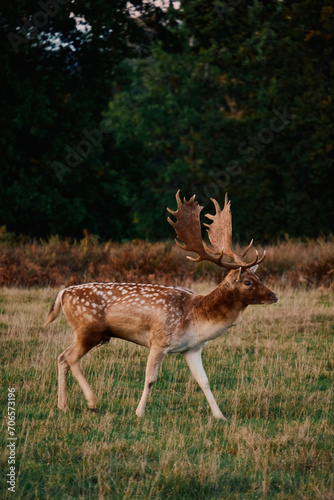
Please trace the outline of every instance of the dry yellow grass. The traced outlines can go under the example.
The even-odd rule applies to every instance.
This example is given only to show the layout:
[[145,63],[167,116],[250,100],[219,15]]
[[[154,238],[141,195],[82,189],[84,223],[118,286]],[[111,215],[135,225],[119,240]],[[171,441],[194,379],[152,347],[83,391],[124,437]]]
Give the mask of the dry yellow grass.
[[[1,236],[6,236],[0,229],[0,286],[28,287],[41,286],[59,286],[92,281],[126,281],[191,285],[195,280],[204,282],[211,279],[217,282],[221,281],[222,269],[212,263],[204,262],[197,265],[185,258],[185,252],[178,248],[172,241],[153,243],[136,240],[122,244],[113,242],[100,243],[90,235],[86,233],[84,238],[79,242],[67,240],[63,241],[54,236],[47,242],[43,241],[26,243],[25,240],[2,240]],[[334,289],[334,237],[329,237],[305,242],[289,240],[265,247],[268,255],[260,267],[260,274],[271,284],[279,284],[283,286],[306,287],[320,286]],[[251,260],[256,255],[252,249],[247,257]],[[256,245],[260,251],[262,245]]]
[[[73,377],[69,377],[69,411],[66,415],[56,409],[57,378],[56,357],[71,342],[72,333],[63,315],[46,329],[40,327],[57,290],[49,288],[24,290],[3,288],[0,292],[1,364],[1,404],[6,407],[8,387],[15,387],[17,400],[16,447],[17,484],[15,497],[27,499],[146,498],[227,499],[231,498],[334,499],[334,422],[333,413],[334,349],[334,296],[330,290],[277,289],[278,303],[271,306],[248,307],[242,324],[229,330],[225,336],[208,344],[204,350],[203,359],[217,402],[229,420],[226,424],[213,419],[203,394],[192,379],[182,356],[170,355],[164,360],[143,421],[136,419],[135,410],[142,390],[147,349],[117,340],[90,352],[83,361],[84,371],[100,402],[100,412],[96,415],[89,413],[82,393]],[[6,450],[7,422],[6,416],[1,423],[2,449]],[[191,287],[197,291],[208,291],[212,285],[208,283]],[[6,451],[0,461],[5,476],[8,468]],[[1,498],[10,498],[3,479]]]

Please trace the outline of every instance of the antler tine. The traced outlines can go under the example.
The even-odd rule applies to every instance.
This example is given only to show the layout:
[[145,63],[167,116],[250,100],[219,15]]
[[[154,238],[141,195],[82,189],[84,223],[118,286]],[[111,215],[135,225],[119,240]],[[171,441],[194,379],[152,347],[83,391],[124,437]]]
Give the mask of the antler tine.
[[[221,210],[219,203],[215,199],[211,198],[209,199],[213,202],[216,212],[216,214],[222,211]],[[211,214],[207,214],[205,216],[209,219],[213,221],[215,216]],[[205,226],[210,227],[210,224],[204,223]],[[225,198],[225,202],[224,209],[226,205],[226,199],[228,198]],[[227,192],[226,195],[227,197]]]
[[253,239],[252,239],[248,246],[246,248],[241,254],[241,257],[244,257],[247,253],[248,251],[251,247],[253,243]]
[[249,268],[257,264],[258,264],[259,256],[258,252],[259,251],[255,250],[256,257],[255,258],[250,264],[249,262],[246,266],[242,266],[245,268]]
[[[229,262],[222,261],[223,255],[223,251],[220,256],[216,259],[210,259],[211,262],[213,262],[219,266],[222,267],[229,269],[237,269],[241,267],[240,264]],[[194,262],[199,262],[205,260],[209,261],[209,259],[198,256],[200,257],[195,258],[188,256],[186,258]]]
[[[177,210],[175,211],[174,211],[167,207],[167,211],[173,215],[175,216],[177,213],[178,209],[179,209],[182,204],[179,194],[180,192],[180,188],[175,195],[177,203]],[[170,218],[168,218],[168,222],[170,222]]]
[[266,250],[264,250],[263,253],[262,257],[258,260],[257,264],[259,264],[263,261],[266,256]]
[[244,268],[249,268],[259,264],[263,261],[266,255],[266,251],[264,249],[262,257],[260,259],[259,256],[257,249],[256,252],[255,250],[256,255],[255,259],[251,262],[247,264],[240,266]]
[[183,203],[188,204],[195,202],[196,195],[194,194],[189,200],[189,201],[188,203],[185,197],[183,199]]
[[[200,256],[196,258],[190,257],[192,256],[187,256],[188,259],[195,262],[199,262],[205,260],[209,260],[206,257]],[[218,264],[219,266],[219,263],[223,257],[223,252],[221,252],[221,254],[217,257],[213,257],[212,262],[214,262]],[[204,242],[203,245],[205,245],[206,246]]]

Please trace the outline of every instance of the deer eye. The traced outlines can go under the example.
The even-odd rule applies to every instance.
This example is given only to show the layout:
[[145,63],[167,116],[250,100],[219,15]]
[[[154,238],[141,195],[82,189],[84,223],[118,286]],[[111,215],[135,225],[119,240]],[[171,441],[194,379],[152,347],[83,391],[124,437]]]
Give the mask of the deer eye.
[[250,283],[252,282],[247,280],[244,282],[246,286],[251,286],[252,283]]

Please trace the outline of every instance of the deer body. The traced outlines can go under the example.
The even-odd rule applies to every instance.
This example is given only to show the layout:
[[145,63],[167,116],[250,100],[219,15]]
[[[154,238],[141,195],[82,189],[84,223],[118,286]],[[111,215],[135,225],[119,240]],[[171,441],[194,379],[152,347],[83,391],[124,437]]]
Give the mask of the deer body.
[[[269,304],[277,301],[276,295],[260,282],[255,273],[259,261],[257,253],[255,261],[247,265],[233,252],[234,262],[230,264],[222,261],[223,253],[219,247],[216,254],[201,242],[198,232],[183,230],[188,209],[190,215],[199,214],[197,205],[192,199],[182,205],[177,193],[178,211],[173,213],[178,219],[178,223],[172,223],[186,244],[184,249],[196,251],[200,255],[199,259],[211,260],[222,266],[231,269],[220,285],[207,295],[198,295],[181,287],[128,283],[89,283],[67,287],[59,292],[48,316],[46,324],[52,322],[58,315],[62,307],[68,321],[75,331],[75,340],[58,358],[58,408],[67,410],[67,376],[70,369],[81,387],[91,410],[97,410],[97,401],[81,370],[80,359],[96,345],[107,342],[113,338],[123,339],[147,347],[149,352],[146,370],[144,390],[136,411],[137,417],[142,417],[151,388],[157,377],[159,367],[164,356],[169,353],[183,353],[194,377],[201,387],[216,418],[225,419],[212,395],[207,377],[202,364],[201,351],[207,342],[219,336],[230,327],[239,323],[247,306],[251,304]],[[221,243],[227,256],[232,253],[229,208],[225,201],[224,211],[219,212],[216,204],[217,216],[223,219],[226,229]],[[213,223],[210,227],[212,240],[217,240],[217,227]],[[187,244],[195,235],[194,245]],[[185,206],[186,216],[182,212]]]

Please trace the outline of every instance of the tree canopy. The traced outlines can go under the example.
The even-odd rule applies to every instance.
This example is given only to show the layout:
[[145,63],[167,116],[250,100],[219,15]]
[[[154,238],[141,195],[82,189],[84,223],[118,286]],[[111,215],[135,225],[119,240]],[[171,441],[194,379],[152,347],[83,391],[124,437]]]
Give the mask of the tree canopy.
[[[252,236],[265,242],[285,236],[312,237],[333,232],[334,205],[330,180],[333,163],[333,35],[334,7],[329,0],[277,1],[273,2],[185,0],[176,11],[172,5],[165,11],[151,5],[131,2],[137,10],[135,16],[127,2],[54,2],[52,14],[36,17],[36,2],[21,1],[0,7],[1,41],[1,100],[2,147],[0,182],[0,218],[9,230],[37,236],[55,234],[77,236],[85,229],[104,238],[123,239],[136,237],[154,239],[172,237],[168,224],[164,224],[166,206],[175,207],[175,191],[181,186],[183,196],[197,193],[200,203],[210,209],[210,196],[222,201],[227,190],[234,205],[235,236],[244,241]],[[33,25],[26,29],[25,41],[19,40],[25,19]]]

